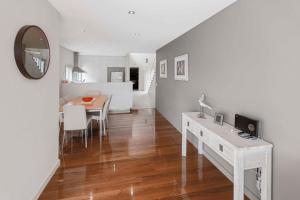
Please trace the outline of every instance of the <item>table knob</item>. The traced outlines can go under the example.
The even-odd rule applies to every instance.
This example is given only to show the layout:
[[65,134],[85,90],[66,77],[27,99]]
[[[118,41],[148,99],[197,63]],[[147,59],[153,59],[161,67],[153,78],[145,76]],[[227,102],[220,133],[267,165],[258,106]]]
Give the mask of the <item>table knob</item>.
[[222,153],[223,151],[223,145],[219,144],[219,149]]

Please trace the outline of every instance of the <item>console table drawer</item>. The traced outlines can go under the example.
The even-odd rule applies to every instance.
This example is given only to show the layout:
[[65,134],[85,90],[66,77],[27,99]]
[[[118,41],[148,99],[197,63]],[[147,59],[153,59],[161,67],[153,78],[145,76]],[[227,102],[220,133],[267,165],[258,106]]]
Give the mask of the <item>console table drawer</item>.
[[186,126],[188,130],[197,136],[196,131],[197,133],[197,129],[195,124],[192,120],[186,119]]
[[212,136],[211,138],[210,136],[209,146],[218,154],[230,163],[233,164],[234,158],[234,150],[223,142],[222,140],[214,136]]
[[186,119],[186,125],[187,129],[199,139],[205,142],[208,142],[209,140],[209,133],[205,130],[204,129],[204,128],[200,126],[196,123],[191,120]]
[[206,143],[210,142],[209,141],[209,132],[206,131],[203,127],[196,125],[194,126],[195,132],[195,133],[199,139]]

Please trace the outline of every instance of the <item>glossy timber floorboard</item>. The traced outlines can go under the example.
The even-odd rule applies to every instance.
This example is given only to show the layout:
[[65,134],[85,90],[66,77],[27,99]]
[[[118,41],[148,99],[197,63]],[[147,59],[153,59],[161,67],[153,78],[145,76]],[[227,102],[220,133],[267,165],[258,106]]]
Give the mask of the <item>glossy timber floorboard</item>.
[[98,133],[95,126],[93,137],[89,137],[87,150],[85,149],[82,139],[78,137],[68,141],[64,148],[64,153],[61,157],[61,166],[54,175],[41,195],[39,200],[55,200],[59,199],[74,200],[94,200],[98,199],[105,200],[151,200],[155,199],[168,200],[233,200],[233,184],[203,156],[197,154],[197,150],[190,144],[188,144],[188,154],[186,159],[181,157],[181,134],[160,114],[152,109],[137,110],[130,114],[115,114],[109,116],[109,125],[108,136],[102,138],[101,143],[99,141]]

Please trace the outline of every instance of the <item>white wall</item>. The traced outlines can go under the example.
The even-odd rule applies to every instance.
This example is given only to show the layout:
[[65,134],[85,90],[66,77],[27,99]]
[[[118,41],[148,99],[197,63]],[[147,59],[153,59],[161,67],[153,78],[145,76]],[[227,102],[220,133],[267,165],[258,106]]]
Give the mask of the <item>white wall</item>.
[[86,71],[87,73],[85,76],[87,80],[87,82],[107,82],[107,67],[125,67],[126,61],[126,57],[124,56],[96,56],[84,55],[80,55],[79,58],[79,65],[82,69]]
[[74,66],[74,52],[61,46],[60,47],[60,80],[65,80],[65,67],[68,66]]
[[[156,54],[136,53],[131,53],[126,56],[105,56],[83,55],[79,55],[79,66],[88,73],[84,75],[86,76],[87,82],[107,82],[107,67],[126,67],[126,81],[129,81],[129,67],[136,67],[140,68],[139,75],[139,90],[145,90],[149,85],[151,77],[151,73],[155,70],[156,60]],[[146,63],[146,58],[148,58],[148,63]]]
[[[260,120],[259,132],[262,137],[273,144],[273,179],[272,183],[273,193],[272,200],[299,200],[299,194],[300,139],[299,128],[300,94],[299,90],[300,82],[300,60],[299,56],[300,38],[300,0],[289,1],[285,0],[240,0],[234,4],[157,51],[157,61],[168,59],[168,79],[157,78],[158,84],[157,91],[157,108],[177,129],[181,131],[181,113],[188,111],[199,111],[199,105],[197,100],[202,92],[207,93],[207,101],[216,111],[225,114],[225,121],[233,125],[236,113]],[[174,81],[174,57],[185,53],[189,53],[189,82]],[[246,172],[245,182],[247,189],[258,196],[255,184],[255,171]],[[214,156],[228,173],[233,174],[232,168],[218,156],[206,149],[209,154]]]
[[[0,199],[7,200],[27,200],[34,199],[47,178],[56,167],[58,163],[58,100],[59,78],[59,15],[53,7],[49,4],[47,0],[8,0],[2,2],[0,8],[0,25],[3,29],[0,33],[0,50],[1,70],[0,89],[1,93],[0,104],[0,126],[1,130],[0,135],[0,155],[1,159],[0,172]],[[49,69],[47,74],[42,80],[29,80],[23,77],[16,66],[14,58],[14,40],[19,29],[24,25],[38,25],[43,29],[47,36],[50,44],[51,52],[51,59]]]
[[61,46],[60,47],[60,78],[60,97],[61,95],[61,81],[64,80],[65,80],[65,67],[68,66],[73,66],[74,64],[74,52]]
[[[150,83],[151,78],[151,73],[155,70],[156,62],[156,54],[136,53],[131,53],[127,55],[127,65],[129,68],[127,68],[127,76],[126,80],[129,80],[129,69],[131,67],[138,67],[139,69],[139,90],[144,90],[148,88]],[[148,63],[146,63],[146,59],[148,58]]]

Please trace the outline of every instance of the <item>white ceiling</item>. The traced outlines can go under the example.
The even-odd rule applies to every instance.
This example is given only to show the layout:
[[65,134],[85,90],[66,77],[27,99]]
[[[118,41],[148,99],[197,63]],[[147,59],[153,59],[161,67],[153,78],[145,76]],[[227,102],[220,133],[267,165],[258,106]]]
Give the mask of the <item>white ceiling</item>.
[[[62,15],[61,30],[61,45],[74,51],[78,51],[82,54],[99,55],[124,55],[130,52],[149,53],[153,53],[161,47],[189,30],[236,1],[237,0],[48,0]],[[133,10],[137,13],[133,15],[127,14],[129,10]]]

